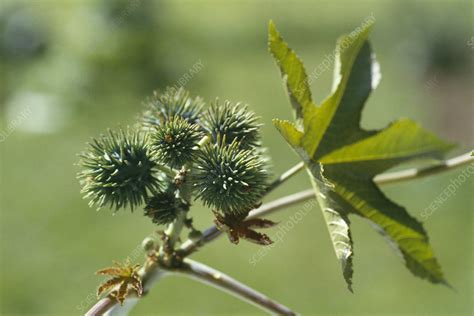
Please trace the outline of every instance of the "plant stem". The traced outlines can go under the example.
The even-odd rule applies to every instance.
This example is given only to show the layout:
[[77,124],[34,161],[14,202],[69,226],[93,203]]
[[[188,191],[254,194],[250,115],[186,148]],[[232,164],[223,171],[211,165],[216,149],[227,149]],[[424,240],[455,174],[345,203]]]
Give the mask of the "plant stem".
[[113,308],[117,303],[115,299],[112,299],[108,297],[105,297],[96,302],[85,314],[85,316],[93,316],[102,315]]
[[[310,199],[314,197],[314,189],[309,189],[304,191],[303,191],[280,198],[271,202],[264,204],[257,209],[250,212],[248,218],[246,219],[250,219],[262,217],[277,211],[281,209]],[[179,250],[179,254],[184,257],[188,256],[193,253],[199,248],[204,245],[212,241],[221,235],[221,231],[218,230],[216,226],[211,226],[202,233],[202,236],[199,241],[195,242],[188,240],[182,244]]]
[[[148,292],[152,287],[166,275],[181,274],[223,290],[268,312],[273,314],[286,315],[297,315],[287,307],[275,301],[247,286],[241,283],[227,275],[201,263],[185,258],[182,264],[179,268],[164,270],[155,263],[151,265],[143,267],[139,272],[142,278],[144,293]],[[86,313],[86,316],[97,316],[102,315],[113,316],[126,315],[138,302],[142,298],[128,296],[122,306],[113,298],[107,297],[100,300]]]
[[[410,169],[383,174],[375,177],[374,180],[377,184],[382,185],[420,178],[457,168],[470,163],[474,163],[474,159],[470,152],[442,162],[442,163],[427,167]],[[249,213],[248,219],[266,216],[281,209],[310,199],[314,198],[314,189],[308,189],[297,193],[289,195],[271,202],[265,204]],[[188,240],[182,244],[179,251],[182,256],[188,256],[207,243],[219,237],[221,233],[216,226],[211,226],[203,232],[202,238],[195,242]],[[296,173],[294,170],[300,170],[297,165],[287,171],[285,174],[290,174],[290,176]],[[288,179],[282,175],[279,179]]]
[[300,162],[285,172],[278,178],[271,183],[267,189],[266,194],[267,194],[272,191],[280,185],[303,169],[305,165],[304,162]]
[[374,178],[374,181],[378,184],[384,184],[395,183],[424,177],[450,170],[470,163],[474,163],[474,157],[471,156],[471,152],[449,159],[437,164],[431,166],[420,168],[415,168],[398,171],[379,175]]
[[183,260],[183,265],[176,272],[179,274],[183,274],[199,281],[225,291],[244,301],[246,301],[254,305],[271,314],[286,315],[297,315],[287,307],[273,300],[251,288],[243,284],[227,275],[208,266],[187,258]]
[[157,169],[165,174],[170,178],[174,178],[176,175],[178,171],[171,168],[165,165],[158,164],[156,165],[156,169]]
[[[431,166],[420,168],[415,168],[394,172],[379,175],[374,178],[374,181],[378,184],[386,184],[399,182],[428,176],[439,173],[444,171],[462,166],[474,161],[474,157],[469,152],[444,161],[438,164]],[[300,171],[304,169],[305,164],[304,162],[300,162],[286,171],[278,178],[270,184],[267,190],[267,193],[273,190]]]
[[[416,168],[383,174],[374,178],[375,183],[382,185],[399,182],[419,178],[454,169],[467,164],[474,163],[474,157],[471,157],[471,152],[463,155],[450,159],[436,165],[417,169]],[[202,280],[207,282],[217,287],[230,291],[235,295],[255,303],[257,303],[249,297],[232,290],[232,286],[237,284],[247,289],[246,286],[211,268],[195,262],[185,257],[184,262],[184,270],[172,272],[181,272]],[[314,189],[310,189],[289,195],[263,205],[257,209],[250,212],[248,219],[262,217],[292,205],[314,198]],[[125,313],[140,300],[137,298],[127,298],[124,307],[120,307],[114,299],[108,297],[98,301],[86,314],[88,316],[105,315],[121,315]],[[195,242],[188,240],[182,244],[178,251],[181,256],[186,257],[193,253],[200,247],[214,240],[222,234],[214,225],[203,232],[203,234],[199,241]],[[140,271],[142,277],[145,293],[169,271],[164,271],[155,264],[143,267]],[[304,165],[300,164],[296,165],[280,176],[272,185],[272,190],[302,169]],[[224,276],[232,281],[231,283],[221,284],[220,278],[216,278],[216,271],[221,278]],[[272,301],[268,301],[280,306],[293,315],[294,313],[282,305]],[[257,293],[257,297],[267,298],[249,288],[252,293]]]
[[[171,265],[174,254],[175,245],[179,238],[185,222],[187,214],[187,210],[183,209],[178,211],[176,219],[170,224],[168,226],[165,232],[166,238],[163,243],[159,250],[159,254],[163,264],[167,265]],[[191,169],[189,165],[184,165],[175,177],[174,180],[178,188],[176,192],[176,197],[185,201],[189,206],[191,198],[191,182],[190,184],[188,174]]]
[[176,220],[172,223],[170,224],[165,232],[166,236],[168,236],[167,247],[169,249],[174,249],[174,246],[176,242],[179,238],[182,230],[184,226],[184,222],[186,217],[186,211],[180,211],[177,216]]

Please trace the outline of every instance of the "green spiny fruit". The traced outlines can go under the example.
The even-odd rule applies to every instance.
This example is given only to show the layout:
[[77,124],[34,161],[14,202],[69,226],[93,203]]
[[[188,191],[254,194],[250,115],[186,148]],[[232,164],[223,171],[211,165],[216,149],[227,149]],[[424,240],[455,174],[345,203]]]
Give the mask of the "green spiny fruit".
[[159,193],[149,199],[145,208],[145,215],[151,218],[153,222],[159,225],[165,225],[170,223],[174,221],[180,211],[187,211],[190,206],[181,199],[176,197],[174,192],[171,190],[167,190],[167,191]]
[[221,146],[217,144],[208,144],[203,149],[196,164],[195,176],[193,177],[194,185],[197,191],[197,198],[200,198],[206,206],[211,206],[225,214],[246,214],[258,204],[267,187],[268,174],[265,168],[266,164],[264,159],[254,150],[249,150],[241,149],[239,142],[235,141],[228,145]]
[[189,162],[193,161],[196,155],[196,146],[203,136],[198,125],[189,123],[180,117],[175,117],[162,125],[156,126],[154,130],[151,133],[151,147],[152,151],[157,157],[161,161],[165,164],[173,168],[180,167]]
[[148,108],[145,112],[142,119],[144,126],[148,129],[154,126],[162,125],[174,117],[180,117],[182,118],[191,124],[197,123],[201,111],[204,105],[203,100],[199,97],[192,99],[187,91],[182,88],[176,89],[177,88],[168,87],[163,94],[154,93],[154,96],[149,99],[146,103]]
[[261,125],[258,122],[258,117],[252,112],[247,109],[247,106],[243,106],[239,103],[234,105],[228,101],[224,101],[224,105],[220,106],[217,100],[202,117],[202,124],[205,130],[212,136],[213,142],[217,142],[219,134],[221,140],[225,140],[226,144],[230,144],[235,140],[239,141],[241,148],[248,149],[259,146],[259,138],[260,140],[259,129]]
[[130,130],[115,132],[109,130],[108,134],[92,140],[87,151],[81,154],[80,164],[84,169],[78,175],[85,197],[90,199],[89,205],[101,207],[107,205],[116,210],[130,206],[132,210],[146,199],[149,193],[159,192],[164,176],[156,170],[157,163],[150,155],[146,139],[142,134]]

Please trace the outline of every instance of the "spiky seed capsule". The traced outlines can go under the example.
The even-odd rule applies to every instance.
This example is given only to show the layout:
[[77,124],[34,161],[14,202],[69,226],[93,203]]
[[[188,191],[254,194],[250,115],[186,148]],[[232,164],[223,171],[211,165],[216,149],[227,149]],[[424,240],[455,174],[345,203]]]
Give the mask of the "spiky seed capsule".
[[229,144],[236,140],[240,142],[242,148],[247,149],[259,146],[259,138],[260,140],[259,129],[262,124],[258,124],[258,117],[252,112],[247,109],[247,106],[243,106],[238,103],[234,105],[228,101],[225,101],[223,105],[219,105],[217,100],[202,117],[202,124],[205,130],[211,135],[214,142],[217,143],[220,134],[221,139],[225,139],[226,143]]
[[155,126],[161,125],[175,117],[179,116],[191,124],[197,123],[201,111],[204,105],[203,100],[199,97],[192,99],[187,91],[182,88],[177,89],[169,86],[162,95],[155,92],[153,97],[146,101],[147,109],[143,115],[142,121],[145,128],[149,129]]
[[173,168],[178,168],[193,160],[196,154],[196,146],[203,136],[198,125],[189,123],[180,117],[174,117],[162,125],[156,126],[153,132],[151,132],[151,147],[152,153],[156,155],[158,159],[167,165]]
[[179,198],[176,197],[173,191],[169,190],[157,194],[149,200],[145,208],[145,215],[151,218],[153,222],[159,225],[165,225],[173,222],[176,218],[179,212],[185,210],[189,209],[189,205]]
[[210,206],[226,214],[245,214],[256,206],[266,189],[268,176],[265,166],[265,161],[258,153],[252,150],[245,150],[240,148],[239,142],[235,141],[229,145],[221,146],[214,144],[210,144],[204,147],[197,163],[194,178],[195,187],[197,191],[197,198],[200,198],[206,206]]
[[133,209],[147,198],[149,193],[154,193],[159,191],[164,176],[156,170],[157,162],[150,156],[146,138],[138,132],[129,130],[125,131],[121,130],[117,132],[109,131],[107,135],[103,135],[89,144],[88,150],[81,155],[80,165],[85,169],[78,174],[80,181],[83,186],[82,191],[90,201],[88,205],[102,207],[107,205],[116,210],[129,206]]

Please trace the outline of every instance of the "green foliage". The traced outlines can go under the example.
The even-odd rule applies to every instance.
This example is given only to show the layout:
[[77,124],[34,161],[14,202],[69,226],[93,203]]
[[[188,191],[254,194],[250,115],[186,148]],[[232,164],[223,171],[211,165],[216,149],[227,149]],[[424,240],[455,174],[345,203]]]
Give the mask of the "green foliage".
[[247,106],[243,106],[239,104],[234,105],[228,101],[224,101],[224,105],[219,105],[217,100],[208,110],[204,115],[202,120],[204,128],[212,137],[213,142],[217,142],[218,138],[227,144],[231,144],[235,140],[239,141],[241,148],[248,149],[258,147],[260,137],[258,129],[262,125],[258,123],[258,117],[252,112],[248,110]]
[[403,208],[387,198],[374,183],[373,179],[376,175],[405,161],[426,157],[438,158],[453,146],[440,140],[412,121],[405,119],[397,120],[381,131],[367,131],[360,127],[361,111],[370,93],[377,85],[380,77],[379,68],[367,39],[371,27],[365,27],[359,32],[354,32],[339,39],[336,49],[336,67],[333,92],[318,106],[312,101],[305,69],[297,56],[282,39],[274,25],[270,22],[269,33],[269,48],[277,63],[286,82],[288,94],[296,114],[296,123],[275,119],[274,124],[289,144],[303,159],[310,174],[318,201],[326,221],[337,257],[341,263],[344,276],[350,290],[352,282],[352,267],[353,247],[348,215],[353,214],[363,217],[373,224],[381,234],[388,238],[401,254],[408,269],[415,275],[435,283],[446,283],[440,266],[435,258],[426,233],[422,225]]
[[108,135],[104,135],[90,143],[87,151],[81,155],[80,165],[85,169],[77,175],[83,187],[82,192],[90,201],[90,206],[96,205],[100,207],[107,205],[117,210],[129,205],[132,209],[143,202],[149,195],[158,192],[161,187],[161,181],[163,177],[157,170],[157,163],[148,150],[147,138],[138,132],[128,130],[126,131],[121,130],[117,132],[109,131]]
[[159,125],[158,125],[150,132],[151,146],[152,153],[162,162],[172,168],[180,168],[185,164],[190,162],[195,158],[198,143],[203,136],[198,125],[188,123],[185,119],[180,116],[175,116]]
[[195,188],[197,189],[197,197],[201,199],[205,205],[210,206],[226,214],[247,214],[249,210],[253,209],[262,197],[267,187],[268,172],[265,167],[265,161],[256,151],[240,149],[241,145],[238,141],[234,140],[230,145],[220,145],[225,142],[218,141],[218,144],[209,144],[203,148],[203,150],[196,165],[196,171],[194,177]]

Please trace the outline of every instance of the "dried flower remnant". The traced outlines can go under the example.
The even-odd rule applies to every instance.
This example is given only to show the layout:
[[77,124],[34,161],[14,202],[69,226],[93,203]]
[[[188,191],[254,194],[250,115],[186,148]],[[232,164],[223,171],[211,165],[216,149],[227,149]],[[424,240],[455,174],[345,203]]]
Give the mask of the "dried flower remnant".
[[96,272],[95,274],[111,276],[112,278],[102,283],[97,290],[97,295],[98,297],[107,290],[114,288],[110,293],[110,296],[117,300],[122,306],[126,297],[128,296],[130,288],[134,289],[137,295],[141,296],[143,292],[142,282],[138,274],[140,264],[132,265],[128,259],[124,264],[114,261],[114,266],[102,269]]
[[223,216],[217,212],[214,212],[215,218],[214,222],[219,230],[226,233],[230,241],[234,244],[238,244],[241,238],[260,245],[269,245],[274,242],[265,234],[255,231],[256,228],[269,228],[278,224],[274,222],[266,219],[257,218],[245,220],[245,216],[239,216],[229,215]]

